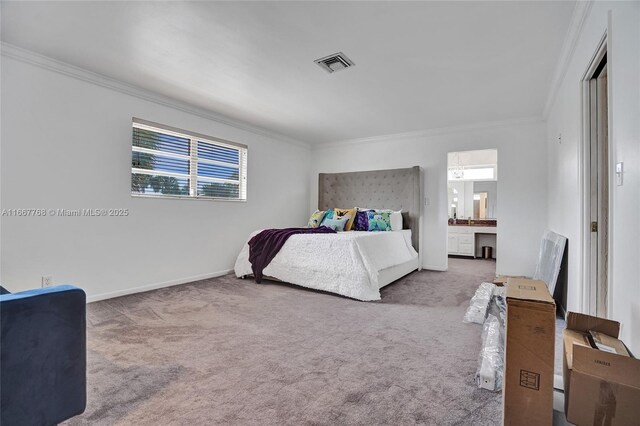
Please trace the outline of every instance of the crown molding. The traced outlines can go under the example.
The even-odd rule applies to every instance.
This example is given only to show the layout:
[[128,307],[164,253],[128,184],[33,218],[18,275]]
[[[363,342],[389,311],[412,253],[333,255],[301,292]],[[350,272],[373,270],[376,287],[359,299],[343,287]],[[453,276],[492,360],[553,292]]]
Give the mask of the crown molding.
[[313,145],[311,150],[321,149],[330,147],[380,142],[395,141],[407,139],[417,139],[449,134],[462,133],[474,131],[513,127],[516,126],[544,123],[544,119],[540,116],[527,117],[507,120],[486,122],[464,125],[429,129],[411,132],[391,134],[360,138],[334,141]]
[[210,110],[198,107],[112,78],[52,58],[2,41],[1,46],[1,55],[6,57],[44,69],[119,92],[128,95],[164,106],[239,129],[307,149],[312,148],[308,142],[296,140],[282,134],[260,127],[252,125],[242,121],[236,120]]
[[578,1],[574,8],[570,24],[565,37],[561,51],[552,80],[543,112],[543,118],[547,118],[555,102],[558,92],[566,74],[575,50],[585,22],[590,12],[593,5],[593,1]]

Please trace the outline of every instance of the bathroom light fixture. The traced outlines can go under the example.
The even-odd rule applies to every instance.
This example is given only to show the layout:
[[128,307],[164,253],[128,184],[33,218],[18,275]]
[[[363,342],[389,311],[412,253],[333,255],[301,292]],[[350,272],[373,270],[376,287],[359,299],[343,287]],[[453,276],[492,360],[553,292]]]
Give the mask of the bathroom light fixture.
[[455,154],[454,152],[454,157],[452,163],[456,162],[455,163],[455,164],[450,167],[449,168],[449,172],[450,171],[453,178],[454,179],[462,179],[464,176],[464,172],[463,168],[460,163],[460,159],[459,154],[457,151]]

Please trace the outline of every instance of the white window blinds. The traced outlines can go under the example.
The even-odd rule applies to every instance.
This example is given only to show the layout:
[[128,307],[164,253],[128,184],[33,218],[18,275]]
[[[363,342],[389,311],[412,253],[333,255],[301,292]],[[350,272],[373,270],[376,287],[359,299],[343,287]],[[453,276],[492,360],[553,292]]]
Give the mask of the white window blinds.
[[156,196],[234,200],[246,201],[247,187],[247,147],[242,145],[133,118],[131,193],[137,196]]

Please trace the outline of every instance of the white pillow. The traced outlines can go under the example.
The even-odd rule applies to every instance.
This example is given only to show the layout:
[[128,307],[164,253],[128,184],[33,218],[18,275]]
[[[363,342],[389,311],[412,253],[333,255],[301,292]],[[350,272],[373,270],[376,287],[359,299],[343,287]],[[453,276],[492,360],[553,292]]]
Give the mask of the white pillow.
[[390,219],[390,223],[392,231],[399,231],[403,229],[403,220],[401,212],[403,212],[400,210],[398,211],[392,211]]
[[396,211],[389,209],[375,209],[356,207],[357,212],[358,211],[375,210],[380,211],[391,212],[390,219],[391,231],[399,231],[403,229],[402,210]]

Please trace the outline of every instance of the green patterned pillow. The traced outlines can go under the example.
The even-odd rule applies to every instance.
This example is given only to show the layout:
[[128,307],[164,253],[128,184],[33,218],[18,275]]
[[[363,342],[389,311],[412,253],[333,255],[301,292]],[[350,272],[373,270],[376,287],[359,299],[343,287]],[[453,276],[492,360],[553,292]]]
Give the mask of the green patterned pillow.
[[391,211],[370,210],[367,211],[368,223],[368,231],[391,231]]
[[346,218],[339,218],[337,219],[329,219],[325,220],[322,222],[322,226],[325,226],[338,232],[342,232],[345,231],[345,227],[347,223],[348,219]]
[[307,227],[310,228],[318,228],[323,219],[325,215],[325,211],[322,211],[316,210],[311,216],[308,222]]
[[320,225],[324,225],[325,220],[334,219],[334,210],[330,208],[331,209],[326,210],[325,214],[320,224]]

